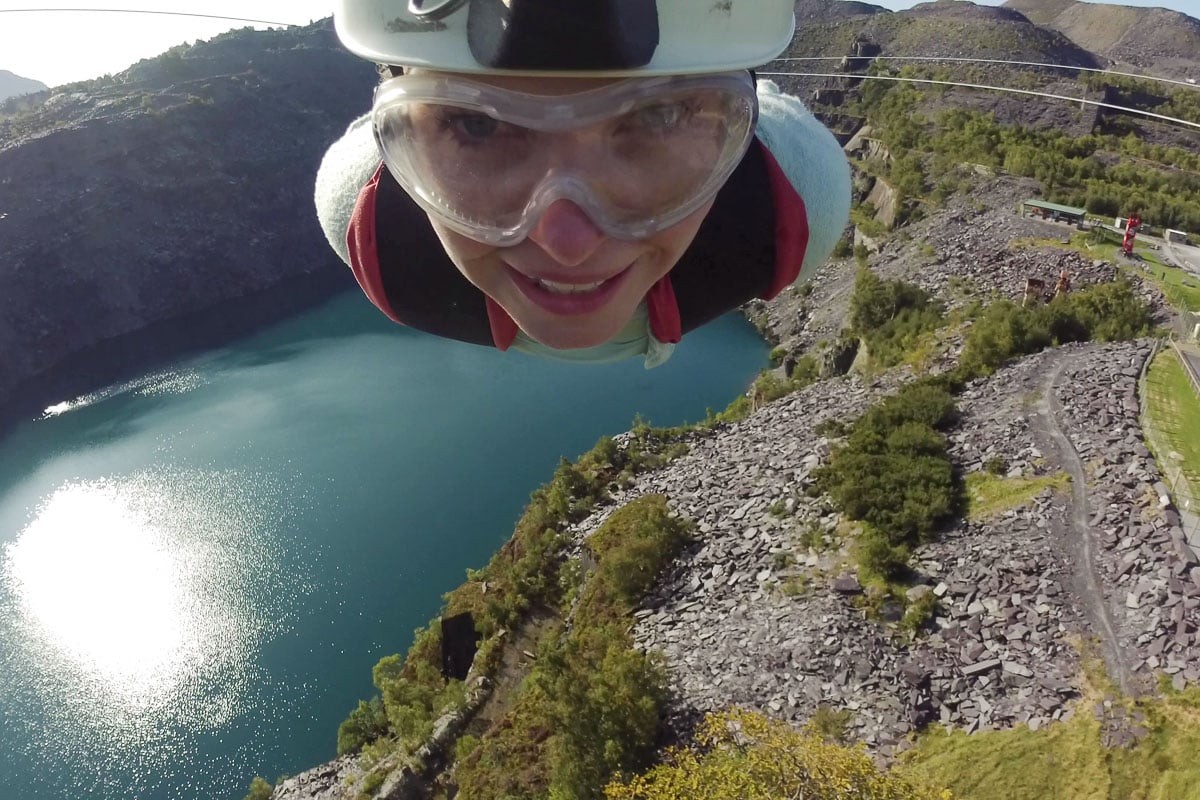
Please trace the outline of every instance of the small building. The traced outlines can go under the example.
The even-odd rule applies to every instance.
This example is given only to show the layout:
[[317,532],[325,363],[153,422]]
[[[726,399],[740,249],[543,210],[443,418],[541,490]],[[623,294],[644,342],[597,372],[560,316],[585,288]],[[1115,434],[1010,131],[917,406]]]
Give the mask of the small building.
[[1188,234],[1180,230],[1168,229],[1165,231],[1164,238],[1169,242],[1173,243],[1188,244]]
[[1068,222],[1072,224],[1079,225],[1085,220],[1086,209],[1057,204],[1033,199],[1028,199],[1021,204],[1021,213],[1023,217],[1030,217],[1056,221]]

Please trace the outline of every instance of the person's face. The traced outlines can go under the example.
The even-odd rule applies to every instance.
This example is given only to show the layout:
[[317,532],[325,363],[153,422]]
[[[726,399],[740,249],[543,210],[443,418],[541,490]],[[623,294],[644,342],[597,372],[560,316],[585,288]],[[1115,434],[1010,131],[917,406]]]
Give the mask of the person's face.
[[[453,263],[470,282],[499,304],[528,336],[554,349],[575,349],[599,345],[611,339],[628,322],[650,288],[673,268],[694,238],[711,206],[711,201],[680,222],[649,237],[632,242],[609,237],[595,225],[577,204],[562,198],[548,206],[526,238],[515,245],[502,247],[481,243],[452,230],[430,216],[433,227]],[[575,92],[608,82],[602,79],[567,79],[471,76],[472,80],[484,80],[508,88],[542,94]]]

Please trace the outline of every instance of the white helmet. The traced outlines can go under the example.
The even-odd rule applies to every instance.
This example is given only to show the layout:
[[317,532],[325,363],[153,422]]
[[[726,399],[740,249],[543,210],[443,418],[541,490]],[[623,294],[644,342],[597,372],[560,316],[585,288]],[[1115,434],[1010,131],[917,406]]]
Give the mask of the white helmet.
[[338,0],[334,16],[336,32],[344,45],[355,54],[377,63],[469,73],[493,72],[603,76],[711,73],[753,68],[770,61],[788,47],[794,32],[793,0]]

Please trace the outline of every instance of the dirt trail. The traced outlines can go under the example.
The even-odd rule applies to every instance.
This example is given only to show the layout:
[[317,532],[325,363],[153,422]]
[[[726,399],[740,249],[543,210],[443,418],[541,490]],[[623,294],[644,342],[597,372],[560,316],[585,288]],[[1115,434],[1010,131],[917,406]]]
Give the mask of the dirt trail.
[[1055,392],[1061,373],[1070,360],[1070,354],[1063,354],[1043,381],[1041,395],[1036,407],[1040,429],[1052,442],[1063,468],[1071,476],[1071,514],[1068,540],[1077,594],[1083,600],[1086,612],[1094,625],[1094,631],[1101,641],[1101,649],[1109,674],[1124,693],[1131,694],[1137,685],[1129,665],[1126,661],[1101,583],[1094,559],[1095,542],[1089,527],[1088,479],[1078,452],[1059,421],[1064,412]]

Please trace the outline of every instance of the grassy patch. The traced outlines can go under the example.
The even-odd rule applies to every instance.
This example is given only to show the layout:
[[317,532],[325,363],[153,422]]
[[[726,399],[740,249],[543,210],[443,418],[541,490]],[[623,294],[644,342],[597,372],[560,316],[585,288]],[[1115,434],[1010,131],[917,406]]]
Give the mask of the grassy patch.
[[1200,766],[1193,756],[1200,744],[1200,689],[1130,703],[1131,710],[1145,715],[1141,725],[1149,732],[1131,749],[1109,749],[1101,743],[1101,725],[1091,712],[1091,703],[1082,703],[1071,719],[1034,731],[1024,726],[1005,731],[979,733],[969,736],[960,731],[949,734],[939,727],[921,737],[906,758],[906,764],[919,778],[950,787],[960,800],[1200,800]]
[[[1156,356],[1146,376],[1147,414],[1150,424],[1160,432],[1165,440],[1164,444],[1183,457],[1179,465],[1189,485],[1193,496],[1200,497],[1200,400],[1190,384],[1182,366],[1173,350],[1165,349]],[[1159,453],[1159,457],[1168,458],[1167,453]]]
[[980,521],[997,515],[1008,510],[1022,507],[1047,488],[1065,493],[1070,484],[1070,476],[1063,472],[1029,478],[1007,478],[986,472],[972,472],[965,477],[968,501],[968,518],[973,521]]
[[1150,280],[1159,288],[1170,303],[1178,309],[1189,311],[1200,311],[1200,286],[1182,270],[1175,267],[1163,265],[1154,261],[1149,261],[1144,270],[1130,269],[1139,275]]
[[935,727],[921,738],[907,760],[914,773],[927,780],[940,781],[963,800],[1107,800],[1110,782],[1099,741],[1101,725],[1088,714],[1081,713],[1064,723],[1036,732],[1023,727],[1007,731],[981,733],[970,735],[957,731],[947,734],[941,727]]

